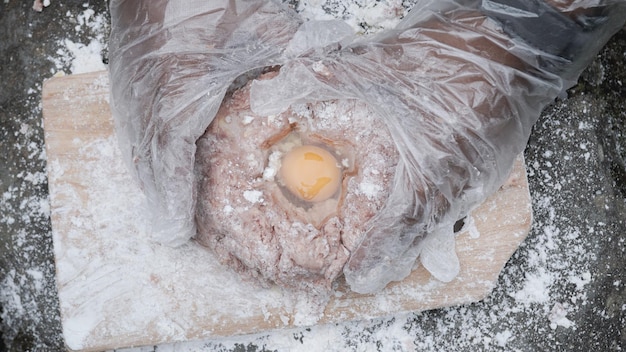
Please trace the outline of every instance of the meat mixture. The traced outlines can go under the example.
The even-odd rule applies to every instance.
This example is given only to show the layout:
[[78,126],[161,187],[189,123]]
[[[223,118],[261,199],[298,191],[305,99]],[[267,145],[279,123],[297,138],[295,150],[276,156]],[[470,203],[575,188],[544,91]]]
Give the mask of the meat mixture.
[[[297,105],[278,115],[260,116],[252,113],[249,102],[250,90],[248,85],[236,91],[224,101],[214,121],[197,143],[196,170],[198,183],[197,232],[196,240],[213,251],[221,262],[233,268],[247,278],[253,278],[267,285],[276,284],[283,287],[322,295],[329,292],[351,254],[362,239],[368,228],[368,223],[384,205],[393,181],[398,155],[385,124],[364,103],[352,100],[339,100]],[[338,180],[327,178],[327,182],[337,182],[337,190],[323,199],[312,199],[292,191],[281,169],[289,152],[304,146],[322,149],[339,173]]]

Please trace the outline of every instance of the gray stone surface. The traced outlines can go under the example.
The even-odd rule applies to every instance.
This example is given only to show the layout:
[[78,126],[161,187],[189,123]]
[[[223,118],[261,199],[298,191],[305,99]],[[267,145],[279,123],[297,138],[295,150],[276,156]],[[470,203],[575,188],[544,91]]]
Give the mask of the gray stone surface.
[[[491,295],[475,304],[330,327],[338,330],[339,339],[334,343],[338,350],[406,350],[408,345],[422,350],[471,351],[482,350],[513,351],[620,351],[626,348],[626,31],[620,31],[602,52],[565,99],[547,108],[532,134],[526,153],[535,220],[531,234],[507,265]],[[31,1],[6,0],[0,4],[0,334],[0,351],[54,351],[63,349],[54,277],[54,265],[47,195],[46,164],[40,103],[42,81],[61,68],[69,72],[69,64],[59,52],[65,39],[87,43],[94,34],[87,27],[77,32],[78,15],[91,8],[95,14],[107,15],[106,2],[55,1],[41,13],[31,10]],[[197,350],[259,351],[282,349],[271,334],[227,341],[211,341],[194,345]],[[325,336],[316,329],[302,329],[289,333],[302,348]],[[401,330],[404,344],[399,344],[392,335]]]

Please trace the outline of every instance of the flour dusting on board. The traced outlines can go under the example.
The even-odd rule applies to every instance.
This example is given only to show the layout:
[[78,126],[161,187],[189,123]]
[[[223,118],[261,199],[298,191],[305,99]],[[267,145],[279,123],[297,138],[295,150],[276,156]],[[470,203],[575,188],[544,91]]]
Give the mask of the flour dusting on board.
[[[61,307],[64,317],[64,336],[68,345],[74,349],[88,347],[96,335],[107,334],[135,337],[146,333],[146,326],[160,341],[183,340],[197,332],[189,313],[214,320],[219,327],[219,321],[258,319],[262,321],[283,321],[266,313],[270,310],[275,311],[287,301],[293,302],[292,307],[298,310],[299,320],[310,324],[312,318],[306,312],[317,313],[297,298],[275,288],[265,289],[240,280],[230,269],[220,266],[209,252],[192,243],[176,248],[161,246],[151,241],[145,231],[143,196],[124,168],[115,137],[105,139],[87,140],[75,139],[72,143],[79,147],[80,165],[51,159],[49,173],[54,199],[64,199],[64,206],[54,210],[52,216],[64,231],[55,234],[59,239],[55,248],[58,266]],[[76,193],[76,183],[67,175],[80,168],[81,179],[93,180],[92,183],[78,185],[87,189],[87,198]],[[84,209],[79,217],[72,213],[65,213],[64,209]],[[203,334],[225,334],[219,331],[204,331]],[[137,302],[131,306],[123,302]],[[131,307],[134,311],[123,311]],[[221,302],[216,305],[208,302]]]

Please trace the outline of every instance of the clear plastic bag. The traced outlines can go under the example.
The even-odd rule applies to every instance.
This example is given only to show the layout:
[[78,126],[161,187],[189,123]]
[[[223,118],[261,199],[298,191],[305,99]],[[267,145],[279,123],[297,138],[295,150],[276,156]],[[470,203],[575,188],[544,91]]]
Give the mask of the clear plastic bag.
[[[183,243],[195,234],[194,213],[196,197],[193,177],[195,142],[212,120],[228,88],[239,77],[262,67],[281,66],[277,77],[252,83],[251,108],[257,114],[274,114],[286,110],[291,104],[333,99],[357,99],[367,102],[385,122],[401,157],[385,207],[370,221],[368,232],[344,268],[346,279],[355,292],[373,292],[408,275],[420,253],[422,264],[437,278],[448,282],[457,274],[459,265],[454,250],[453,224],[498,189],[507,176],[516,156],[522,152],[542,109],[572,84],[608,38],[623,25],[626,12],[624,1],[605,3],[598,9],[579,8],[567,18],[556,15],[534,0],[526,3],[533,8],[515,9],[516,1],[420,0],[397,27],[373,37],[355,37],[342,22],[310,22],[303,25],[297,15],[286,6],[274,1],[165,1],[113,0],[110,63],[113,113],[124,154],[149,200],[158,240],[173,245]],[[535,38],[536,33],[521,32],[518,23],[547,13],[552,31],[580,30],[566,38]],[[553,50],[560,39],[568,44]]]
[[156,240],[169,245],[179,245],[189,240],[195,233],[194,213],[195,205],[194,167],[195,143],[213,119],[229,86],[240,76],[256,69],[280,63],[283,51],[300,24],[299,18],[290,9],[271,1],[232,1],[226,0],[194,1],[138,0],[116,0],[111,2],[112,31],[110,41],[111,106],[123,155],[146,196],[151,214],[152,232]]

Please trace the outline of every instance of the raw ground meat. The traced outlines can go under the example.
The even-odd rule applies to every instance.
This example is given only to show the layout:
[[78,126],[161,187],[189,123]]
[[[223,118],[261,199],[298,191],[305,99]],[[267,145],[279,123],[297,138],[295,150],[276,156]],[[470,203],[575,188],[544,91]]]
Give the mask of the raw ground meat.
[[[340,276],[352,250],[360,243],[368,227],[368,220],[372,219],[384,204],[393,181],[398,155],[390,135],[383,124],[364,103],[352,100],[330,101],[295,106],[280,115],[258,116],[251,111],[249,101],[250,92],[248,84],[225,100],[217,116],[197,145],[198,206],[197,211],[198,232],[196,240],[216,253],[220,260],[249,278],[254,278],[265,284],[275,283],[283,287],[305,291],[324,298],[329,293],[333,283]],[[317,203],[308,203],[298,200],[282,187],[276,175],[280,167],[280,158],[289,149],[302,144],[320,145],[331,151],[342,165],[343,175],[341,189],[333,198]]]

